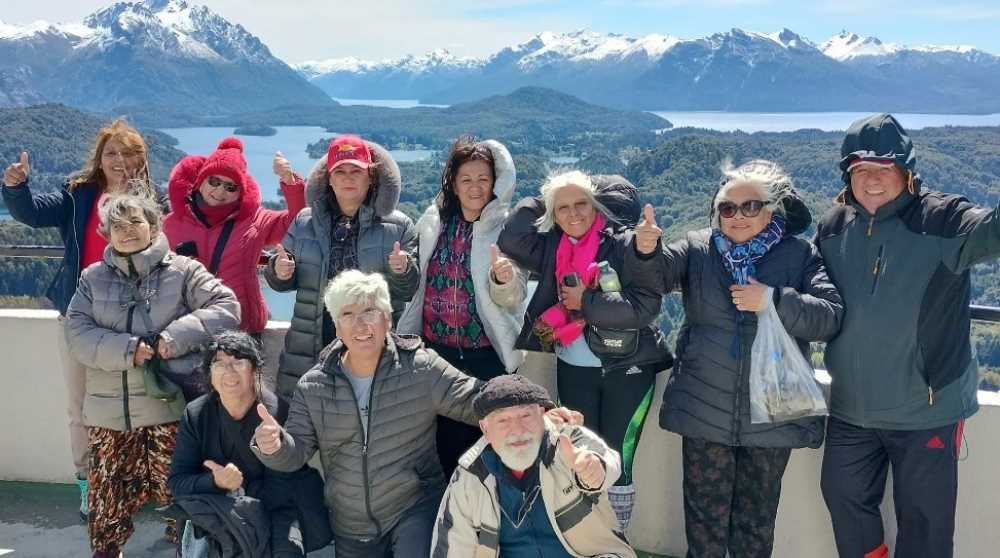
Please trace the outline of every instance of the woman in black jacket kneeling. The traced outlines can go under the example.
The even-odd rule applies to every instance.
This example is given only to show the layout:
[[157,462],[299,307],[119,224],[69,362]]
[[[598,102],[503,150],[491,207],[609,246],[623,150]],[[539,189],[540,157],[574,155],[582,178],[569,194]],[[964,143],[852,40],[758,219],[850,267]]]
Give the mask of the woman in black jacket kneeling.
[[679,288],[683,294],[685,319],[677,338],[677,362],[666,386],[660,417],[660,427],[683,436],[684,506],[689,558],[727,556],[770,558],[782,476],[793,448],[821,446],[826,419],[820,416],[763,424],[751,424],[749,385],[751,350],[757,331],[757,313],[767,311],[772,303],[787,333],[794,339],[808,362],[810,341],[827,341],[838,332],[843,312],[842,298],[828,277],[818,250],[807,240],[794,236],[806,230],[812,217],[781,167],[771,161],[755,160],[736,168],[724,164],[722,183],[711,205],[711,228],[687,233],[684,238],[659,251],[661,231],[656,225],[652,207],[646,206],[643,222],[636,228],[635,247],[626,251],[627,266],[636,268],[639,279],[657,278],[657,284],[647,286],[664,294]]
[[[307,552],[325,546],[332,538],[326,509],[322,500],[323,481],[315,470],[307,466],[294,473],[282,473],[267,469],[250,451],[250,443],[261,420],[257,407],[262,406],[282,422],[288,411],[276,396],[261,385],[263,358],[257,341],[243,331],[229,331],[218,335],[206,355],[204,367],[210,376],[212,391],[188,404],[180,424],[168,484],[176,503],[215,544],[223,548],[230,544],[252,547],[239,549],[248,556],[301,557]],[[225,521],[225,514],[214,513],[231,507],[230,517],[241,516],[251,528],[241,533],[232,533],[234,523]]]
[[622,454],[623,474],[608,494],[623,529],[628,526],[635,490],[631,476],[632,459],[651,398],[656,373],[670,366],[670,355],[654,322],[660,310],[661,296],[653,290],[640,287],[622,261],[628,238],[623,231],[635,224],[640,210],[636,188],[621,177],[591,177],[577,170],[552,177],[541,187],[541,197],[522,200],[498,237],[499,248],[514,262],[538,277],[538,285],[528,305],[515,347],[531,351],[554,351],[557,356],[557,381],[560,404],[583,413],[586,426],[599,434],[615,450]]

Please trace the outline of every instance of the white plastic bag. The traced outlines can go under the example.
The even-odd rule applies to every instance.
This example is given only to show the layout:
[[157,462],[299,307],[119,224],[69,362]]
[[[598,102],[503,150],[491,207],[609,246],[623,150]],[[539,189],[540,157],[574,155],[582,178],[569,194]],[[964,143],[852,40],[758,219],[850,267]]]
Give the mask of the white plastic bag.
[[810,416],[826,416],[828,412],[824,397],[815,379],[813,368],[801,353],[797,344],[785,330],[776,311],[769,291],[767,308],[758,313],[757,332],[751,349],[751,368],[749,382],[751,419],[752,424],[780,422]]

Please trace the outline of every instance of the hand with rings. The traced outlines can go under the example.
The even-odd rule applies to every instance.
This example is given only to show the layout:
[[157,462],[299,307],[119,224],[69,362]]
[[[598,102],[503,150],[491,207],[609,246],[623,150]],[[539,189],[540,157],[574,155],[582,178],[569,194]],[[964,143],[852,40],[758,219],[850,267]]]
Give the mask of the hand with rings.
[[732,301],[738,310],[743,311],[759,312],[766,307],[766,297],[768,290],[768,286],[761,283],[750,277],[748,285],[732,285],[730,288]]

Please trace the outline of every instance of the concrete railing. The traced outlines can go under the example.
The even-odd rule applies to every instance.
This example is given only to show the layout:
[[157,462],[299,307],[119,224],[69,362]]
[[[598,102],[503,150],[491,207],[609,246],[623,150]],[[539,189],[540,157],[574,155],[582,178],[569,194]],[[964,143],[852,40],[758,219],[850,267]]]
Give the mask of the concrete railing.
[[[0,367],[0,409],[6,426],[0,429],[0,480],[12,480],[71,483],[73,479],[66,424],[65,393],[56,345],[57,325],[55,311],[23,310],[0,310],[0,345],[4,359]],[[629,537],[637,549],[677,556],[686,553],[683,519],[680,438],[658,428],[657,419],[666,373],[658,376],[655,403],[646,424],[636,458],[634,473],[638,489],[637,502]],[[1000,445],[994,442],[1000,429],[1000,394],[980,392],[981,412],[968,422],[965,432],[967,443],[960,471],[960,489],[956,536],[956,558],[979,558],[997,555],[995,530],[1000,523],[1000,480],[996,474],[1000,458]],[[819,480],[822,449],[794,451],[784,478],[774,553],[776,557],[836,558],[829,517],[820,495]],[[556,394],[554,363],[549,356],[531,354],[522,372]],[[273,376],[287,323],[273,321],[264,335],[268,371]],[[890,489],[883,504],[889,542],[895,533]]]

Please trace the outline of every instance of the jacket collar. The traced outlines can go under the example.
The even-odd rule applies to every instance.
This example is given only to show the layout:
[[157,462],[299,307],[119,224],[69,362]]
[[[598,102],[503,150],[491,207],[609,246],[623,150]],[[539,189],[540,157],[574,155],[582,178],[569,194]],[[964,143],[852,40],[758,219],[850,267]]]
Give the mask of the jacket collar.
[[127,256],[117,253],[110,244],[106,247],[103,257],[104,263],[117,270],[127,277],[132,276],[129,264],[131,261],[132,267],[139,278],[143,278],[149,275],[155,268],[164,263],[169,253],[169,246],[165,235],[160,231],[149,247],[139,252]]
[[[917,199],[917,196],[911,193],[905,188],[898,197],[878,208],[874,216],[875,222],[880,222],[896,216]],[[845,202],[856,210],[859,214],[871,218],[871,214],[856,200],[849,185],[844,194]]]
[[[397,334],[389,331],[378,365],[377,370],[381,371],[389,368],[398,367],[400,363],[399,351],[414,351],[422,346],[422,341],[417,335],[411,335]],[[340,364],[341,359],[347,347],[339,337],[320,352],[319,359],[323,371],[332,376],[342,372]]]

